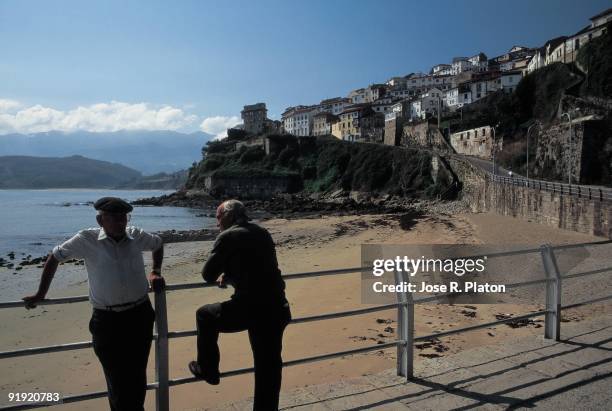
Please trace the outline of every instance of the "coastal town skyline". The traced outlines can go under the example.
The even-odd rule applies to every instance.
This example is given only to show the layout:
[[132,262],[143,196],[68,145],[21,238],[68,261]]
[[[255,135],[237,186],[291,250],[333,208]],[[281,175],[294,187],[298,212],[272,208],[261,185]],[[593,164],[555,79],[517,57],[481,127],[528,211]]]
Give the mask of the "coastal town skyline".
[[[462,4],[446,3],[434,18],[426,7],[414,4],[385,3],[386,8],[360,2],[345,11],[337,2],[307,28],[299,25],[324,6],[313,3],[305,11],[278,4],[255,7],[243,4],[239,13],[216,5],[212,12],[199,4],[183,3],[178,9],[157,3],[146,8],[141,4],[121,7],[117,4],[86,6],[64,2],[65,8],[54,10],[48,4],[33,2],[5,2],[0,5],[1,35],[11,40],[0,72],[6,81],[0,100],[0,134],[50,131],[112,131],[120,129],[165,129],[189,132],[199,130],[220,136],[226,128],[241,122],[239,110],[245,104],[266,101],[270,119],[279,120],[286,107],[302,104],[315,104],[326,98],[345,96],[352,90],[414,72],[427,72],[436,64],[449,64],[455,56],[471,56],[484,51],[490,58],[504,53],[514,46],[540,47],[551,38],[575,33],[588,23],[588,18],[606,9],[607,2],[592,1],[586,4],[539,2],[535,5],[525,2],[494,6],[476,1]],[[347,27],[345,20],[365,25],[371,36],[340,46],[336,41],[322,42],[323,38]],[[404,22],[387,19],[389,9],[400,12],[411,11]],[[338,58],[316,68],[317,62],[330,57],[330,52]],[[261,31],[259,38],[254,36],[258,23]],[[482,35],[494,29],[495,36]],[[424,18],[411,21],[416,13]],[[432,23],[443,30],[432,30]],[[163,58],[174,55],[169,63]]]

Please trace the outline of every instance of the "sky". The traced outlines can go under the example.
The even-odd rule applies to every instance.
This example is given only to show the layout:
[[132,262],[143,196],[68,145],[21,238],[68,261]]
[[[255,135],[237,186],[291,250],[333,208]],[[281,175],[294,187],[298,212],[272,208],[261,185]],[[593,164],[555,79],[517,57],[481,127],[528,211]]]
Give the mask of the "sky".
[[470,56],[482,51],[490,58],[504,53],[514,45],[541,46],[548,39],[574,33],[589,24],[590,17],[612,6],[612,1],[540,0],[494,1],[469,0],[405,1],[380,0],[274,1],[116,1],[0,0],[0,135],[13,132],[30,133],[52,130],[114,131],[120,129],[167,129],[187,132],[202,131],[221,136],[225,129],[240,122],[240,111],[245,104],[266,102],[269,118],[278,119],[286,107],[299,104],[314,104],[325,98],[347,95],[350,90],[413,72],[427,72],[434,64],[447,63],[455,56]]

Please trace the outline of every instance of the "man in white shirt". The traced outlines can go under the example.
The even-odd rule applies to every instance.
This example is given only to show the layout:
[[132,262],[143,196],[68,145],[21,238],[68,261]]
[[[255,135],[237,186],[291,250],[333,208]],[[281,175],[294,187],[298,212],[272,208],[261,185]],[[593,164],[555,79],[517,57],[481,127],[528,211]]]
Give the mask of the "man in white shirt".
[[[161,269],[163,257],[163,242],[159,236],[147,233],[137,227],[126,227],[133,206],[123,200],[115,197],[104,197],[95,202],[94,207],[98,212],[96,219],[100,227],[83,230],[62,244],[53,249],[46,261],[37,293],[23,298],[27,309],[33,308],[44,299],[59,263],[71,259],[84,259],[88,275],[90,301],[93,307],[93,313],[89,324],[94,350],[102,365],[108,387],[110,408],[114,411],[133,410],[143,410],[146,388],[146,370],[152,339],[155,314],[148,297],[149,283],[154,290],[162,290],[164,285]],[[147,279],[142,251],[152,251],[153,267]]]

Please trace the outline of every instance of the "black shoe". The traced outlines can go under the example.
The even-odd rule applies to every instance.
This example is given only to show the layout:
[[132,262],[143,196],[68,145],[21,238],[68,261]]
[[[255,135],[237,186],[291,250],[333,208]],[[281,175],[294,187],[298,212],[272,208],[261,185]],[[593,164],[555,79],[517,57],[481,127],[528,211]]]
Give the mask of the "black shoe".
[[187,365],[190,371],[196,378],[201,379],[212,385],[218,385],[220,382],[220,374],[218,371],[213,373],[206,372],[202,372],[201,368],[197,362],[198,361],[192,361]]

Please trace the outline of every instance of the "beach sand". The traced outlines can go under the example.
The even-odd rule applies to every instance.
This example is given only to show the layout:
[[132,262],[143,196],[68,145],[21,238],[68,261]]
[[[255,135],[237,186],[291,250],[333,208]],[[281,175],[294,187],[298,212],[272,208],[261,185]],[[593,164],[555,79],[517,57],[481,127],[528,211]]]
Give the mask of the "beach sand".
[[[423,216],[402,228],[396,215],[330,216],[286,220],[273,219],[262,222],[275,239],[279,263],[284,274],[360,266],[360,244],[511,244],[537,246],[547,243],[564,244],[604,240],[593,236],[557,229],[518,219],[490,214],[471,214]],[[106,389],[101,367],[91,349],[74,351],[1,360],[3,371],[0,375],[0,404],[6,405],[8,392],[57,392],[66,395]],[[395,340],[396,310],[389,310],[366,315],[289,326],[285,332],[283,358],[289,360]],[[5,351],[37,346],[90,340],[88,325],[91,310],[88,302],[67,305],[39,307],[35,310],[15,309],[0,310],[0,350]],[[294,318],[362,307],[360,275],[356,274],[287,281],[287,294]],[[354,377],[395,367],[395,348],[358,355],[284,368],[283,389],[289,389]],[[534,301],[533,305],[480,305],[469,308],[459,305],[416,305],[416,336],[494,320],[496,314],[511,313],[517,315],[541,309],[543,301]],[[253,389],[253,375],[224,378],[219,386],[213,387],[201,382],[171,388],[171,410],[202,409],[250,397]],[[522,327],[514,328],[504,325],[443,338],[433,344],[418,347],[415,351],[416,361],[422,356],[444,356],[473,346],[502,343],[506,338],[534,333],[543,334],[540,319]],[[168,284],[200,281],[200,270],[212,245],[211,241],[167,244],[164,272]],[[231,289],[208,288],[170,293],[167,298],[170,331],[195,329],[195,309],[201,305],[226,299],[231,295]],[[222,371],[253,366],[247,333],[223,334],[220,339]],[[172,379],[189,376],[186,364],[195,357],[195,337],[170,340],[170,374]],[[564,312],[565,321],[579,321],[611,310],[611,304],[598,304]],[[98,399],[59,407],[68,410],[108,410],[107,399]],[[87,294],[86,284],[76,282],[62,290],[51,287],[48,297]],[[590,298],[594,287],[583,285],[577,298]],[[85,270],[82,266],[63,265],[55,276],[60,276],[70,270]],[[146,409],[154,409],[154,391],[148,391]],[[154,381],[154,355],[152,351],[149,366],[149,381]],[[1,269],[0,276],[8,275],[8,270]]]

